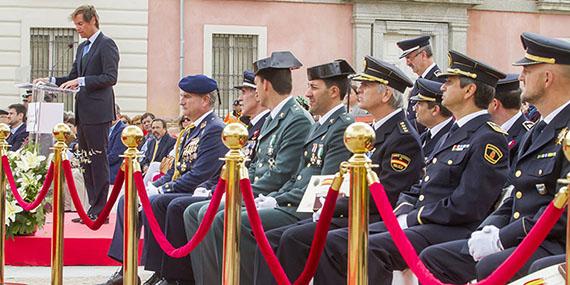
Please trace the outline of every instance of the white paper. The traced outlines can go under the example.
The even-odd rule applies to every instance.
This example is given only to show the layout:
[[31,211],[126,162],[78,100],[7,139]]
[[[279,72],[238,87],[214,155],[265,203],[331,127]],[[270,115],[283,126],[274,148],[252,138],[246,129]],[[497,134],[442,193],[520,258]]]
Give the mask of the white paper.
[[[327,194],[335,175],[315,175],[311,177],[311,178],[299,205],[296,212],[304,213],[314,213],[313,205],[314,206],[315,199],[317,196],[322,197],[326,197]],[[343,182],[341,185],[340,192],[341,193],[347,196],[349,195],[349,176],[345,175]]]

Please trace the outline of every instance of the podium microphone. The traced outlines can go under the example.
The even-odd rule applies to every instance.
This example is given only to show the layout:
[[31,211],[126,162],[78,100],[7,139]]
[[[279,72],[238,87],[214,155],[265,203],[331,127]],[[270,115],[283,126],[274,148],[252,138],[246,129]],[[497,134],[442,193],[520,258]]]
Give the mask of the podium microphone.
[[65,56],[67,56],[70,50],[73,50],[73,46],[75,45],[75,42],[72,42],[67,44],[67,50],[66,48],[59,57],[55,60],[53,65],[50,68],[48,72],[48,78],[50,78],[54,77],[54,74],[53,74],[57,65],[62,61]]

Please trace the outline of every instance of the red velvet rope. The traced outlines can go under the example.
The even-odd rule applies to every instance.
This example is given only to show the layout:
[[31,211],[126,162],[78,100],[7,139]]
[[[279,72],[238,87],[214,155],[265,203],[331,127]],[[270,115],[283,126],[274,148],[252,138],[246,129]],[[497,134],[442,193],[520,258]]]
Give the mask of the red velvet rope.
[[[289,285],[291,284],[269,243],[265,234],[259,215],[257,211],[251,186],[249,179],[241,179],[240,185],[246,209],[255,238],[266,261],[270,269],[278,284],[283,285]],[[326,242],[326,238],[338,196],[338,191],[329,189],[323,209],[319,220],[317,224],[309,255],[303,271],[294,283],[296,285],[304,285],[309,284],[317,269],[318,263],[323,251]]]
[[77,191],[72,172],[71,164],[69,160],[62,160],[62,166],[64,173],[65,179],[67,183],[71,197],[79,216],[82,220],[86,226],[92,230],[97,230],[103,225],[106,220],[120,193],[125,177],[124,172],[120,169],[117,174],[113,188],[110,196],[104,208],[98,216],[96,220],[92,220],[87,214],[84,209],[81,201]]
[[[559,219],[562,214],[564,209],[558,209],[551,203],[535,225],[508,259],[503,262],[489,277],[475,284],[506,284],[514,275],[521,268],[540,245],[554,225]],[[444,284],[433,276],[421,261],[416,253],[414,248],[400,227],[398,223],[383,187],[379,182],[375,182],[369,187],[373,198],[386,226],[392,237],[392,238],[400,253],[421,284],[434,285]]]
[[27,203],[20,195],[17,189],[16,183],[14,179],[8,159],[6,155],[2,155],[2,164],[5,174],[10,185],[11,192],[18,203],[25,211],[29,211],[33,210],[39,206],[44,199],[47,194],[52,182],[53,178],[53,162],[51,162],[41,189],[33,202]]
[[149,225],[155,239],[163,251],[169,256],[173,258],[181,258],[188,255],[203,239],[209,230],[212,224],[220,204],[222,196],[225,191],[226,181],[220,178],[204,217],[195,234],[184,246],[175,249],[165,236],[154,215],[145,187],[142,174],[140,171],[134,172],[134,179],[135,185],[138,191],[139,197]]

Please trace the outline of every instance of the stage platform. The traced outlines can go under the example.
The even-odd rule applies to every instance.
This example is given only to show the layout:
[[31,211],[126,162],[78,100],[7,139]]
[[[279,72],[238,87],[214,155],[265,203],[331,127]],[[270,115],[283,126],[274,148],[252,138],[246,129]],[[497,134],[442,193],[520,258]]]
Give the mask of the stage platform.
[[[121,265],[106,255],[111,241],[115,225],[116,218],[115,213],[111,213],[110,218],[110,223],[102,226],[99,230],[95,231],[91,230],[83,224],[71,222],[71,219],[78,217],[77,213],[65,212],[64,237],[64,265],[68,266],[77,265],[95,265],[100,266]],[[51,214],[48,214],[46,224],[32,236],[17,236],[13,240],[7,237],[5,251],[5,263],[8,265],[23,266],[50,266],[51,262],[51,243],[53,219]],[[142,241],[139,244],[139,260],[142,250]]]

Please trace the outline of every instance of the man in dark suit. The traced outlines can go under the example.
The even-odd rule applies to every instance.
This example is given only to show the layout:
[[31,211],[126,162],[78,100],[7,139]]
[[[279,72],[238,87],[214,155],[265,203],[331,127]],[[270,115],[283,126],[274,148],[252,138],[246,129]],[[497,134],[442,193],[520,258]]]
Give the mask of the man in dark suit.
[[9,150],[11,151],[15,151],[19,149],[23,146],[24,142],[27,141],[29,133],[27,132],[26,127],[27,127],[25,122],[26,116],[26,107],[21,104],[13,104],[8,107],[8,124],[10,127],[10,134],[7,139],[7,143],[11,146]]
[[154,137],[148,142],[148,147],[141,162],[141,167],[144,173],[146,172],[151,162],[161,162],[163,158],[167,156],[171,152],[177,140],[173,138],[168,134],[166,121],[159,119],[154,119],[151,124],[152,136]]
[[522,139],[526,132],[531,129],[534,124],[533,122],[526,120],[520,109],[521,107],[521,92],[520,83],[518,79],[519,74],[507,74],[506,78],[499,80],[496,89],[495,97],[490,104],[488,110],[492,120],[508,133],[507,139],[509,150],[509,157],[510,165],[514,165],[514,160],[518,151]]
[[[508,169],[508,164],[506,139],[499,126],[489,122],[489,116],[486,109],[493,97],[497,80],[505,75],[486,65],[457,52],[450,51],[450,67],[442,76],[447,76],[447,81],[442,85],[443,95],[442,104],[450,110],[457,120],[433,153],[426,169],[426,174],[419,185],[400,195],[398,205],[394,211],[400,225],[416,250],[420,251],[430,245],[467,237],[488,214],[500,193],[501,186],[505,183]],[[369,279],[376,284],[392,284],[392,271],[406,269],[407,265],[395,245],[390,234],[386,230],[382,222],[370,225],[369,248]],[[315,284],[340,284],[346,282],[347,250],[347,230],[330,231],[327,237],[327,244],[315,278]]]
[[418,95],[410,98],[410,102],[415,102],[414,109],[416,113],[417,121],[421,124],[427,127],[427,129],[420,137],[424,154],[427,161],[442,136],[446,135],[453,123],[452,113],[441,103],[443,94],[441,90],[442,83],[421,78],[418,78],[415,85],[418,89]]
[[110,173],[109,178],[109,183],[114,184],[115,179],[118,172],[123,161],[123,158],[119,156],[123,155],[126,148],[121,139],[122,132],[126,126],[120,118],[120,108],[118,104],[115,104],[115,112],[116,116],[110,129],[109,136],[109,149],[107,153],[109,164]]
[[[411,39],[404,40],[397,42],[397,45],[403,52],[399,58],[405,58],[406,63],[419,78],[423,78],[435,81],[443,82],[443,79],[437,77],[436,74],[440,69],[434,61],[432,48],[430,44],[430,36],[422,36]],[[425,130],[425,126],[421,125],[416,122],[416,115],[413,106],[413,101],[408,100],[407,115],[408,119],[416,128],[419,134],[422,134]],[[409,94],[409,98],[411,98],[418,95],[419,90],[416,84]]]
[[[84,5],[79,7],[71,14],[76,30],[81,37],[88,40],[78,45],[78,51],[70,73],[63,77],[37,79],[33,81],[50,81],[65,89],[79,89],[75,98],[75,107],[79,144],[79,148],[82,154],[89,157],[90,163],[83,163],[82,167],[84,171],[85,184],[89,198],[90,209],[88,211],[89,216],[93,219],[97,217],[106,204],[109,187],[109,164],[107,158],[108,136],[103,134],[108,134],[111,123],[115,118],[114,109],[115,101],[113,87],[117,81],[119,57],[119,51],[114,41],[99,30],[99,17],[94,6],[90,5]],[[75,222],[80,222],[76,218]]]
[[[180,134],[181,138],[178,148],[176,161],[163,177],[147,186],[147,191],[156,193],[150,199],[154,214],[159,224],[169,240],[175,247],[181,246],[186,243],[183,221],[181,217],[185,208],[190,204],[206,199],[206,197],[192,197],[194,190],[203,183],[209,180],[217,181],[219,176],[219,170],[224,162],[219,159],[224,156],[228,150],[221,140],[221,135],[224,125],[222,121],[213,111],[216,100],[217,85],[216,81],[204,75],[197,75],[183,77],[178,84],[181,90],[180,101],[184,115],[189,117],[193,122]],[[174,284],[184,284],[191,283],[192,272],[183,268],[189,264],[188,258],[178,259],[173,259],[166,256],[155,240],[146,219],[142,218],[145,224],[145,239],[142,259],[146,270],[157,272],[152,278],[154,283],[163,277],[174,282],[181,281]],[[124,199],[120,198],[117,210],[117,221],[113,238],[108,254],[112,258],[119,261],[123,261],[123,233]],[[122,271],[118,271],[106,284],[122,284]]]
[[[361,82],[358,92],[358,101],[359,107],[369,112],[375,119],[374,127],[376,135],[373,150],[369,153],[372,163],[380,165],[374,170],[386,186],[391,202],[395,203],[399,193],[407,189],[419,180],[424,161],[418,135],[410,125],[402,109],[404,102],[403,92],[412,85],[412,81],[395,66],[386,62],[367,56],[365,60],[366,64],[364,72],[357,75],[353,80]],[[304,267],[313,238],[316,225],[312,218],[296,224],[268,231],[267,235],[274,249],[277,249],[277,255],[289,278],[293,280],[298,278]],[[337,201],[333,220],[330,226],[331,230],[348,227],[348,199],[344,197]],[[270,284],[274,281],[258,249],[256,257],[256,284]],[[370,202],[370,221],[379,221],[379,216],[376,206]]]
[[[570,169],[570,165],[563,152],[564,139],[570,126],[570,44],[563,40],[548,38],[537,34],[525,32],[521,36],[522,45],[526,51],[523,59],[513,64],[524,67],[519,78],[525,86],[521,100],[534,104],[543,116],[523,138],[509,178],[514,187],[512,194],[494,213],[485,220],[483,228],[473,233],[469,240],[465,239],[429,247],[420,256],[432,273],[446,283],[464,283],[474,279],[481,280],[493,272],[515,249],[528,234],[551,202],[562,185],[557,185],[557,179],[566,176]],[[546,238],[514,278],[520,278],[526,274],[532,262],[546,256],[561,254],[565,253],[567,217],[563,215],[550,231]]]

